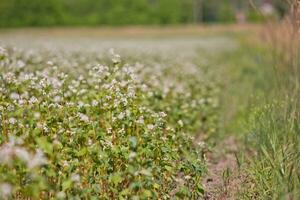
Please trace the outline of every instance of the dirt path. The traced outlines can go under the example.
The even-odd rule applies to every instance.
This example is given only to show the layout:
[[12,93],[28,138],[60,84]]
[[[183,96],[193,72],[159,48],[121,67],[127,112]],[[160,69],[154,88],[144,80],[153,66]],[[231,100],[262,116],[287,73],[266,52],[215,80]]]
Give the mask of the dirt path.
[[234,200],[242,182],[242,178],[239,174],[238,166],[236,158],[236,154],[239,150],[238,145],[234,137],[228,137],[214,147],[214,152],[207,153],[208,165],[208,175],[204,179],[203,185],[205,186],[205,193],[204,200]]

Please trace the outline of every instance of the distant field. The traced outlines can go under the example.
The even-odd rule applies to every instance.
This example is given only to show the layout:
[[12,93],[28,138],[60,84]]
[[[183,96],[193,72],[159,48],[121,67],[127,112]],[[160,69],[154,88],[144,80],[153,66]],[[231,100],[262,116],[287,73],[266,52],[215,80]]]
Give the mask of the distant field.
[[113,28],[42,28],[8,29],[0,30],[0,44],[18,47],[25,49],[39,49],[53,51],[53,50],[75,52],[73,51],[96,53],[106,55],[109,49],[113,48],[121,54],[130,55],[131,57],[140,58],[142,55],[147,56],[152,56],[157,55],[162,58],[167,58],[177,60],[181,58],[190,59],[195,59],[198,55],[199,51],[211,52],[222,52],[223,50],[235,48],[237,44],[231,35],[235,33],[242,34],[247,34],[250,32],[257,32],[260,26],[252,25],[231,25],[227,26],[221,25],[210,25],[212,26],[160,27],[135,27]]
[[76,27],[74,28],[70,27],[44,28],[30,28],[12,29],[8,28],[4,29],[0,29],[0,35],[14,34],[38,36],[65,37],[65,36],[70,37],[121,37],[159,37],[182,36],[199,36],[215,34],[228,33],[244,33],[255,32],[261,29],[261,25],[249,24],[244,24],[238,25],[234,24],[232,25],[216,25],[184,26],[150,26],[142,27],[144,26],[124,27],[101,27],[97,28],[83,27]]

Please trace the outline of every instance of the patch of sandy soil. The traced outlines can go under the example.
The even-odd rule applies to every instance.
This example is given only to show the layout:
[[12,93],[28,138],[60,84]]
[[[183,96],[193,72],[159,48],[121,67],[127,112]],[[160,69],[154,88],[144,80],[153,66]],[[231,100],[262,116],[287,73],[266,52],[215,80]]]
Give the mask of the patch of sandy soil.
[[236,196],[238,192],[243,179],[242,175],[239,173],[238,166],[236,158],[236,154],[239,150],[239,146],[234,137],[227,137],[214,148],[214,152],[207,153],[208,166],[208,175],[204,179],[203,184],[205,187],[205,191],[204,200],[234,200],[238,198]]

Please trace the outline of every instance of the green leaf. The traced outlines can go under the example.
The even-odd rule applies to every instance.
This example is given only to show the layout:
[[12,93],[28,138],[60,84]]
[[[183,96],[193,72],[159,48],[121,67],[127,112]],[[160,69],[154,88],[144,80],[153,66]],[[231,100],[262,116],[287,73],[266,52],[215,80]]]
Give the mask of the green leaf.
[[121,174],[114,174],[109,177],[110,182],[114,184],[115,185],[116,185],[122,182],[123,179],[122,178],[120,175]]
[[87,147],[83,148],[79,151],[78,151],[76,155],[80,157],[86,155],[87,153],[87,148],[85,148]]
[[72,181],[69,179],[65,181],[62,183],[62,190],[65,191],[70,188],[71,188],[72,184]]
[[136,148],[137,144],[137,140],[136,137],[130,137],[129,140],[130,145],[132,148]]
[[203,184],[198,184],[197,187],[198,194],[199,193],[203,195],[205,191],[202,185]]
[[136,190],[137,190],[142,187],[141,183],[137,181],[138,182],[134,182],[130,184],[130,188]]
[[176,196],[180,197],[178,198],[183,198],[189,196],[190,193],[188,188],[184,186],[181,188],[180,189],[176,194]]
[[160,187],[160,185],[156,183],[154,183],[153,186],[155,189],[159,189]]
[[170,166],[166,165],[165,168],[167,171],[171,172],[173,168]]
[[53,147],[52,143],[48,142],[47,138],[45,137],[39,137],[41,138],[36,138],[36,141],[39,147],[46,153],[50,155],[54,154],[53,153]]
[[149,190],[144,190],[142,195],[144,199],[146,199],[152,197],[152,192]]

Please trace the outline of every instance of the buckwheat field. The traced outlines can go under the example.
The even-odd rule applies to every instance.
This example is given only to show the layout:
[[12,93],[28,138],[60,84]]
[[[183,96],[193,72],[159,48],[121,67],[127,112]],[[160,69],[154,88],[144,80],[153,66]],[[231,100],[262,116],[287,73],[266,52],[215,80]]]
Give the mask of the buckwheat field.
[[4,37],[0,51],[0,131],[0,193],[3,198],[22,199],[99,199],[141,199],[198,198],[203,195],[202,177],[205,171],[204,155],[203,150],[205,146],[203,142],[194,140],[198,133],[210,135],[216,131],[218,100],[218,85],[208,80],[209,75],[203,69],[208,65],[207,60],[194,56],[200,52],[207,53],[219,43],[229,46],[220,51],[227,51],[233,48],[232,42],[225,38],[205,39],[193,38],[186,41],[179,39],[152,39],[137,41],[128,41],[124,39],[105,41],[79,39],[74,45],[70,40],[56,40],[32,44],[22,37],[18,43],[12,43],[9,38]]

